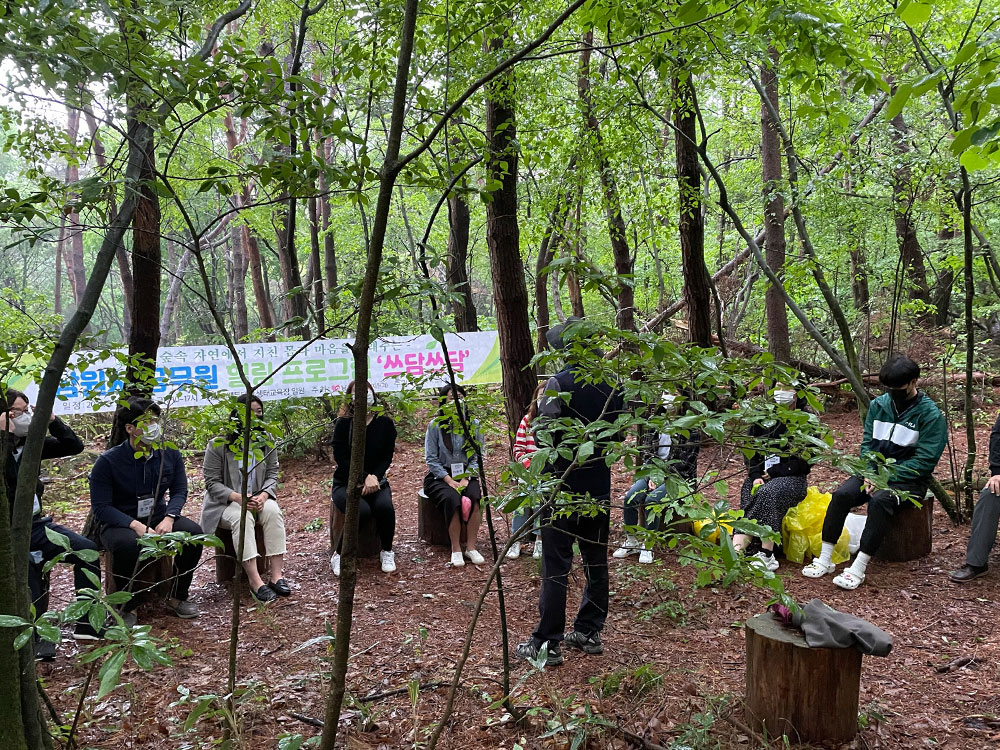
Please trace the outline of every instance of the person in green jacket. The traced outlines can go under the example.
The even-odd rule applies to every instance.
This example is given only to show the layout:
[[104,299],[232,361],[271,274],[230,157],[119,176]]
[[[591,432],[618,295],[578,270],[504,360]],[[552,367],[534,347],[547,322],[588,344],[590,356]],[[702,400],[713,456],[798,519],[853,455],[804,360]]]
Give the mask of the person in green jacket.
[[859,552],[853,564],[833,579],[834,584],[846,590],[854,590],[864,582],[868,561],[879,548],[902,501],[897,493],[904,492],[919,500],[923,499],[933,472],[947,442],[947,428],[944,416],[930,397],[917,389],[920,373],[919,365],[908,357],[900,355],[889,359],[879,372],[879,380],[887,392],[871,402],[865,423],[860,455],[862,459],[868,458],[873,468],[879,464],[876,454],[894,461],[886,466],[889,473],[888,490],[874,490],[870,481],[858,476],[850,477],[834,492],[824,520],[821,555],[802,570],[805,577],[818,578],[834,571],[832,554],[848,514],[853,507],[868,503],[868,518],[860,542]]

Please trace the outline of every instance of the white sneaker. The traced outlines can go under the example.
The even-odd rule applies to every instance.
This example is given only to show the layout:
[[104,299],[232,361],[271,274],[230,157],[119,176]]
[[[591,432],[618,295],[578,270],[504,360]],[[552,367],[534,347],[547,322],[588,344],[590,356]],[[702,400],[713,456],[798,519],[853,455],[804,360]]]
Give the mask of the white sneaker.
[[339,577],[341,572],[341,555],[337,553],[334,553],[331,558],[331,567],[333,574],[337,577]]
[[382,550],[380,553],[381,571],[385,573],[390,573],[395,571],[396,567],[394,559],[394,552]]
[[506,554],[506,558],[511,559],[515,559],[520,556],[521,548],[521,542],[515,542],[511,544],[511,545]]
[[477,565],[483,564],[485,561],[484,557],[480,554],[478,550],[474,549],[470,549],[465,552],[465,557],[467,557],[472,564]]
[[542,543],[541,539],[536,539],[533,550],[532,557],[535,559],[541,559],[542,555]]
[[626,539],[619,548],[614,551],[613,556],[614,558],[621,559],[634,554],[638,554],[642,548],[635,536],[631,535],[627,535]]
[[654,560],[654,556],[652,551],[644,549],[639,552],[638,562],[641,564],[651,564]]
[[465,565],[465,561],[462,552],[452,552],[450,562],[453,567],[461,567]]
[[764,551],[760,551],[751,556],[750,560],[748,561],[749,565],[773,572],[777,570],[779,566],[777,558],[773,555],[767,555]]

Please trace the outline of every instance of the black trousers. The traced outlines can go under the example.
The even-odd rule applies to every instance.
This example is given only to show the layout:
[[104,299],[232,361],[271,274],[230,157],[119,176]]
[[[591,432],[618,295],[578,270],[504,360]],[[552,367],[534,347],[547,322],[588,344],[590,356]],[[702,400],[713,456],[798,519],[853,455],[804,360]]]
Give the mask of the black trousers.
[[[566,622],[566,603],[569,573],[572,566],[574,541],[579,545],[586,582],[581,604],[574,623],[574,629],[589,636],[601,632],[606,621],[609,599],[609,584],[607,552],[610,524],[609,509],[590,516],[575,514],[554,518],[548,508],[541,517],[542,561],[542,584],[539,597],[539,622],[532,636],[536,645],[540,646],[546,642],[558,642],[563,640]],[[607,499],[598,502],[608,503]]]
[[824,520],[822,535],[823,542],[836,543],[842,532],[847,516],[852,508],[867,504],[868,509],[866,525],[860,541],[859,551],[871,556],[877,551],[890,527],[892,518],[900,506],[900,499],[894,490],[907,492],[922,501],[927,488],[928,481],[890,483],[888,490],[880,490],[870,495],[864,489],[864,479],[857,477],[850,477],[834,492]]
[[[104,548],[111,553],[113,563],[111,573],[114,577],[116,588],[123,591],[133,591],[133,580],[141,580],[153,563],[146,561],[136,570],[140,551],[137,534],[130,528],[110,527],[101,530],[101,540]],[[183,545],[180,551],[173,561],[174,584],[171,595],[182,601],[187,601],[194,572],[200,560],[203,550],[202,545]],[[174,520],[173,531],[202,534],[202,529],[198,524],[184,517],[179,517]],[[134,597],[123,607],[130,611],[138,607],[138,598]],[[163,518],[154,518],[149,525],[156,526]]]
[[[363,527],[373,517],[380,542],[380,546],[383,551],[391,551],[395,532],[395,511],[392,500],[391,488],[387,483],[375,493],[360,498],[359,511],[359,528]],[[341,513],[346,513],[347,489],[346,485],[334,484],[332,490],[332,501]],[[342,536],[338,541],[337,552],[340,552]]]
[[[433,503],[443,511],[446,522],[450,524],[453,515],[461,509],[461,494],[447,485],[443,479],[439,479],[429,472],[425,475],[424,486],[424,492]],[[471,499],[474,507],[479,504],[482,494],[478,478],[472,478],[466,487],[463,494]]]
[[[97,551],[97,545],[89,539],[53,522],[49,519],[38,519],[33,524],[31,532],[30,551],[41,553],[42,565],[54,559],[65,551],[64,547],[49,540],[45,529],[67,536],[70,548],[74,551],[90,550]],[[85,561],[74,555],[70,554],[63,558],[64,562],[73,566],[75,590],[100,588],[100,567],[99,560]],[[40,615],[43,610],[38,605],[44,594],[41,567],[31,566],[34,573],[29,575],[29,584],[32,598]],[[87,575],[88,570],[98,578],[96,585]]]

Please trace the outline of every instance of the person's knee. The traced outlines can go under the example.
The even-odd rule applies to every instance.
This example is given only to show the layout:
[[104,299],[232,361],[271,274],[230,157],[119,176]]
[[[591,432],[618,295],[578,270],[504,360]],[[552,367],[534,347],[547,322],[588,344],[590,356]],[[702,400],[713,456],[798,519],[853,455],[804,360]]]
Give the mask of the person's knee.
[[265,524],[271,522],[282,519],[283,515],[280,506],[273,498],[269,498],[263,505],[259,515],[260,521]]
[[987,487],[984,487],[979,495],[978,503],[984,504],[987,507],[997,507],[1000,503],[1000,495],[993,492]]

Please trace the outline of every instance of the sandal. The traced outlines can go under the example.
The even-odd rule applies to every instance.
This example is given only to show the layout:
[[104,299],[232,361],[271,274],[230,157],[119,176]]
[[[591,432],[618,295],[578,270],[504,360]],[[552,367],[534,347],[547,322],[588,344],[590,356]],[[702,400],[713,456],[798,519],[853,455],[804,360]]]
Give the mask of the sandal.
[[834,571],[836,566],[832,563],[823,563],[819,558],[815,558],[811,563],[803,568],[802,575],[808,578],[820,578]]
[[858,588],[864,581],[866,576],[862,574],[860,575],[848,569],[833,579],[833,583],[842,589],[850,591]]

